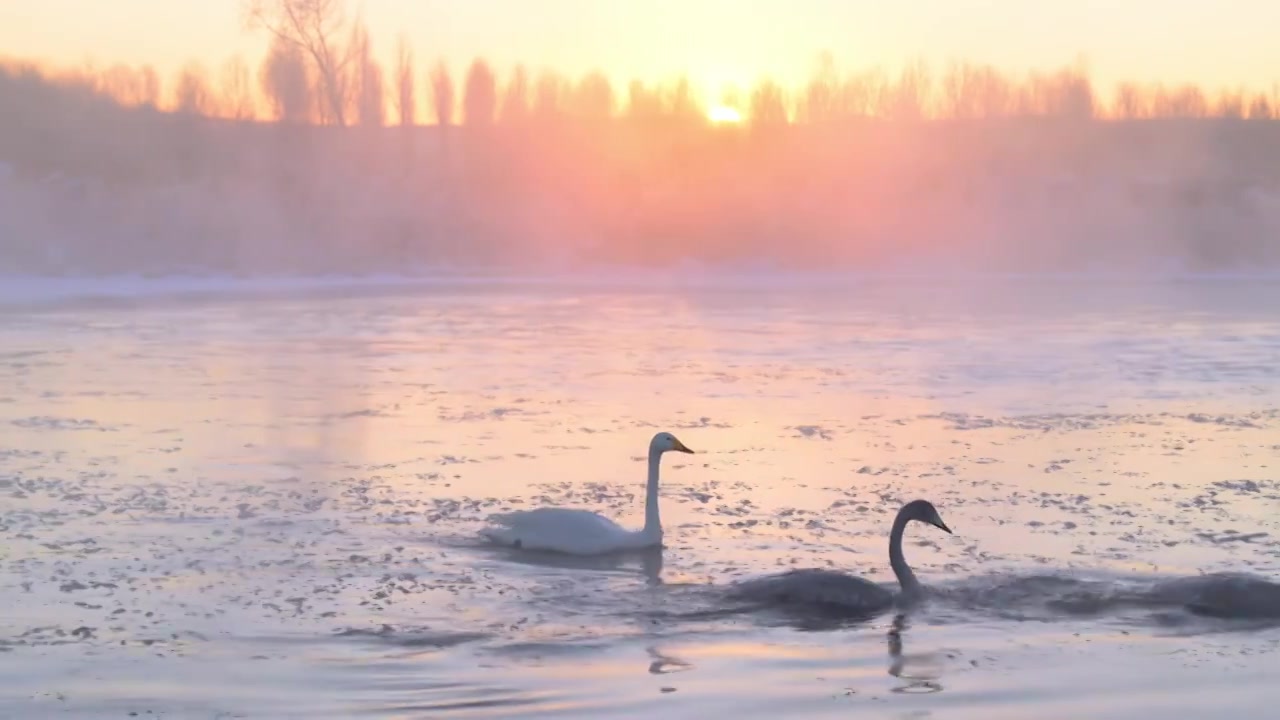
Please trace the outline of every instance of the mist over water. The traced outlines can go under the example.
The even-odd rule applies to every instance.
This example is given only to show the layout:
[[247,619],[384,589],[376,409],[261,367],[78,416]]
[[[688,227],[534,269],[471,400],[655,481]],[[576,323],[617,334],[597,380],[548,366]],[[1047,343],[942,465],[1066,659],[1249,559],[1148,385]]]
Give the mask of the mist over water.
[[[354,127],[313,124],[314,89],[278,87],[270,55],[264,62],[262,91],[280,116],[270,123],[237,113],[232,85],[215,100],[158,110],[159,90],[122,70],[99,79],[64,79],[15,66],[0,69],[0,98],[11,120],[0,131],[0,272],[7,274],[128,274],[275,275],[593,271],[596,266],[671,269],[691,266],[719,270],[1001,272],[1218,272],[1276,268],[1280,221],[1280,128],[1265,94],[1247,108],[1239,96],[1224,96],[1212,107],[1199,89],[1151,90],[1107,111],[1079,70],[1016,81],[995,76],[979,83],[968,65],[949,68],[931,85],[927,69],[909,66],[896,78],[822,70],[794,102],[767,82],[754,89],[742,124],[712,124],[686,85],[634,85],[616,96],[604,78],[499,78],[478,60],[450,100],[465,112],[443,124],[420,124],[411,110],[390,127],[382,114],[351,109]],[[282,104],[301,91],[296,112]]]
[[1247,181],[1234,174],[1248,161],[1280,166],[1280,130],[1222,119],[1172,124],[1161,134],[1122,124],[1040,122],[901,126],[869,122],[836,134],[799,126],[760,136],[741,128],[694,130],[685,138],[648,135],[623,124],[553,137],[498,129],[384,129],[338,136],[321,129],[224,124],[206,120],[160,118],[146,150],[161,168],[177,153],[214,165],[195,174],[124,181],[90,176],[0,174],[5,272],[74,274],[179,273],[254,275],[454,271],[557,271],[603,265],[669,268],[690,264],[721,269],[968,271],[1213,271],[1275,268],[1280,202],[1274,175]]

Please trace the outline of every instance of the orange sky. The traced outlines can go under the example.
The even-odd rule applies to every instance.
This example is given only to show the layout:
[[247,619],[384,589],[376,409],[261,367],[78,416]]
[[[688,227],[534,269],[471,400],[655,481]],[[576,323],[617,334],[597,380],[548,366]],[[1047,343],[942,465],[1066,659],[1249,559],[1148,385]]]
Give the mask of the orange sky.
[[[420,65],[443,56],[456,68],[480,54],[504,70],[517,62],[574,73],[600,68],[617,81],[669,78],[684,71],[707,95],[719,95],[729,84],[743,86],[765,74],[791,85],[805,78],[818,52],[829,49],[843,68],[879,64],[892,67],[915,55],[937,65],[953,58],[989,62],[1011,71],[1056,68],[1083,54],[1101,85],[1124,79],[1270,88],[1280,77],[1280,2],[1273,0],[805,0],[351,0],[351,9],[361,8],[380,55],[389,59],[397,35],[404,32],[414,45]],[[82,61],[152,63],[166,75],[191,58],[215,66],[236,53],[257,61],[263,39],[247,32],[240,19],[241,0],[3,0],[0,4],[0,54],[76,65]]]

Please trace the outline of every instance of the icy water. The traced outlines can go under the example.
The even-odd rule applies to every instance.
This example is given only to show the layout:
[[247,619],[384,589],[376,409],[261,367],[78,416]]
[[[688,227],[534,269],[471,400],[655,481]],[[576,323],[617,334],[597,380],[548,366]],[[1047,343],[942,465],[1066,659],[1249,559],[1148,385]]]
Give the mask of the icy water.
[[[1280,601],[1232,596],[1217,613],[1194,607],[1222,596],[1180,592],[1179,578],[1227,570],[1280,581],[1280,302],[1280,287],[1261,280],[1206,279],[1156,283],[1024,278],[950,284],[906,279],[853,288],[847,283],[641,287],[503,283],[178,298],[165,296],[0,307],[0,506],[0,717],[364,718],[667,717],[1088,718],[1274,718],[1280,690]],[[887,528],[900,504],[930,498],[955,535],[916,523],[907,530],[906,556],[935,597],[913,613],[846,622],[783,611],[728,612],[722,590],[734,581],[795,567],[835,567],[888,583]],[[646,444],[663,429],[699,452],[663,460],[664,551],[579,562],[488,547],[476,538],[488,513],[550,503],[587,507],[640,527]]]

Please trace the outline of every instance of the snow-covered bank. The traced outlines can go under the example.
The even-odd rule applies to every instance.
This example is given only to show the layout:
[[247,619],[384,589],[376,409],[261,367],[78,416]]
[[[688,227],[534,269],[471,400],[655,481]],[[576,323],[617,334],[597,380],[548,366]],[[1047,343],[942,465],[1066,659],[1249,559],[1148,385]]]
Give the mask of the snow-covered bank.
[[521,274],[497,268],[486,271],[440,268],[430,271],[395,273],[237,276],[206,274],[28,275],[0,274],[0,309],[14,310],[101,304],[148,304],[159,301],[182,301],[388,295],[482,291],[492,293],[597,293],[628,292],[682,293],[819,291],[871,298],[932,296],[959,299],[1048,297],[1079,303],[1123,296],[1153,298],[1192,294],[1203,303],[1208,293],[1225,292],[1237,297],[1253,291],[1273,299],[1280,294],[1280,271],[1262,269],[1212,273],[1163,268],[1142,272],[1111,270],[1075,272],[952,272],[927,268],[874,271],[783,271],[709,268],[690,264],[679,268],[651,270],[601,265],[570,271]]

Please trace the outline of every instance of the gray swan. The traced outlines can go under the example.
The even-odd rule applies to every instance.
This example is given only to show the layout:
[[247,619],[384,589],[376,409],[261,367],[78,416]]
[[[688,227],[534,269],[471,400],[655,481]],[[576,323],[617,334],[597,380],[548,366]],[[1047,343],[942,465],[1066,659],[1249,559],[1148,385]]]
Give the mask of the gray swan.
[[806,606],[859,614],[876,612],[897,604],[909,605],[919,600],[922,594],[922,587],[904,557],[902,547],[903,534],[908,523],[914,520],[930,524],[948,533],[952,533],[932,504],[925,500],[915,500],[904,505],[899,511],[892,526],[889,544],[889,561],[901,589],[897,592],[863,578],[825,569],[798,569],[776,575],[746,580],[731,586],[729,599],[767,605]]

